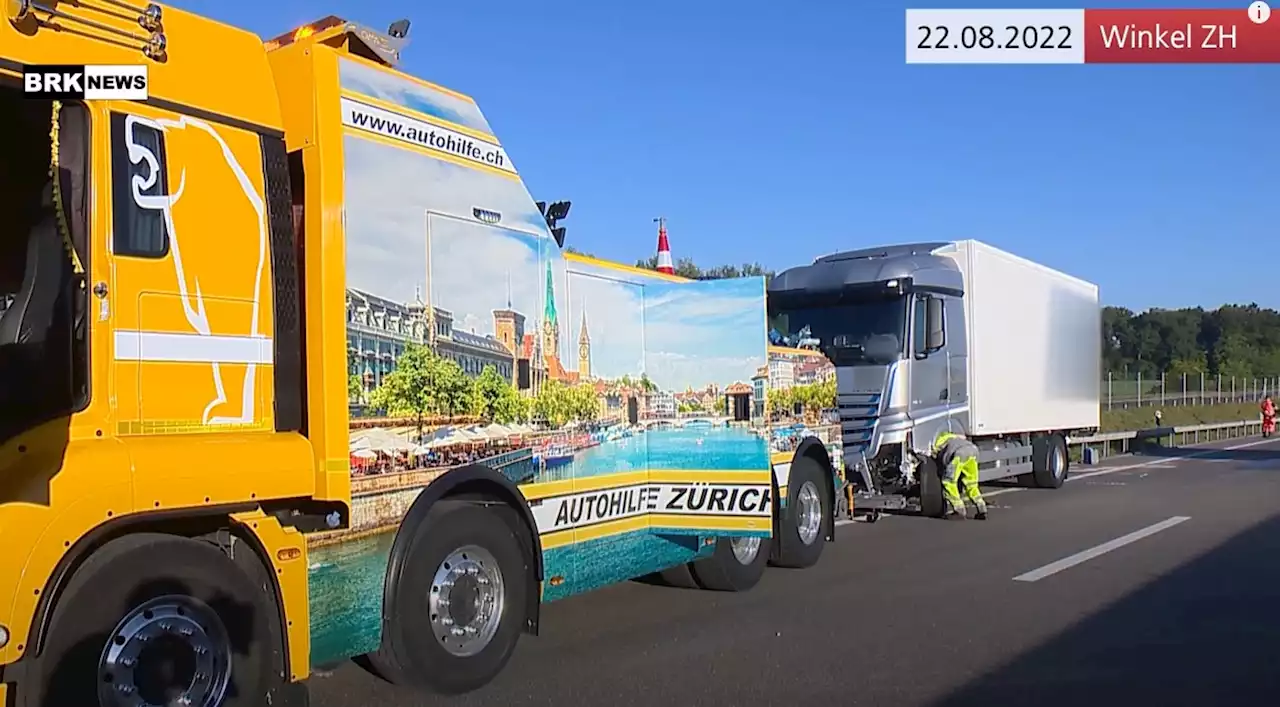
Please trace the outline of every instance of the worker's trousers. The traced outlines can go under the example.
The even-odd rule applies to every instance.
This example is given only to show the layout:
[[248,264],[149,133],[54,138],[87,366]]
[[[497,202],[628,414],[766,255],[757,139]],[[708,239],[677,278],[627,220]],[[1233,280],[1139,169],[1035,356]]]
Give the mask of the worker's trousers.
[[979,470],[977,456],[962,458],[958,457],[953,459],[944,470],[942,476],[942,486],[950,511],[962,515],[966,515],[966,507],[959,487],[963,485],[965,497],[974,504],[978,512],[986,513],[987,507],[979,489],[978,478]]

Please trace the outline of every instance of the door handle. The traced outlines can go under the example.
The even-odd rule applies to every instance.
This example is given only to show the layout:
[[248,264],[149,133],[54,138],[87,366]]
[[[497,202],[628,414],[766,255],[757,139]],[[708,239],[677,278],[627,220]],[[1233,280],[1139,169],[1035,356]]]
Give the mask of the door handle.
[[943,389],[938,400],[943,401],[947,401],[949,398],[949,393],[948,389]]

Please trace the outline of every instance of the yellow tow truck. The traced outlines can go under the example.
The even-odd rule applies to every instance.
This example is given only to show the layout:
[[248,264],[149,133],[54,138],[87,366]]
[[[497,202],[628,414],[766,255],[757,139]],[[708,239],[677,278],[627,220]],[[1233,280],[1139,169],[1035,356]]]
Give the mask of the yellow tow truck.
[[[494,334],[468,338],[436,305],[406,294],[395,304],[353,286],[358,258],[381,253],[353,232],[448,238],[447,224],[489,227],[535,249],[532,265],[490,289],[510,292],[513,277],[563,303],[564,269],[652,294],[664,286],[687,287],[684,303],[712,290],[562,256],[563,232],[553,226],[568,204],[537,207],[472,99],[395,70],[409,22],[396,22],[384,33],[332,16],[266,42],[250,33],[184,11],[130,0],[8,0],[0,20],[0,707],[305,704],[311,668],[354,657],[390,681],[456,694],[486,684],[507,662],[521,633],[537,633],[540,603],[653,572],[671,581],[740,592],[754,585],[766,565],[810,566],[834,532],[832,464],[825,446],[805,442],[783,455],[786,488],[770,466],[767,433],[747,429],[745,383],[726,414],[679,420],[683,433],[662,417],[667,400],[592,373],[606,331],[588,333],[586,315],[539,306],[541,331],[524,333],[525,313],[493,306]],[[447,440],[417,438],[434,465],[416,466],[417,452],[356,447],[353,411],[363,384],[384,379],[397,356],[421,341],[465,367],[496,371],[526,396],[540,386],[591,388],[619,423],[591,433],[565,433],[563,445],[512,444],[476,463],[437,452]],[[57,100],[24,95],[22,77],[32,66],[147,66],[144,100]],[[406,158],[445,177],[457,202],[413,210],[407,221],[368,208],[395,197],[388,187],[353,179],[353,168],[394,170]],[[608,444],[632,450],[649,438],[650,462],[627,463],[592,476],[553,466]],[[763,281],[733,286],[749,307],[750,372],[766,366]],[[449,242],[387,258],[454,273],[494,262],[484,252],[449,262]],[[653,439],[687,434],[684,465],[658,464]],[[579,367],[561,365],[572,345],[567,324],[582,319]],[[528,425],[493,425],[484,434],[541,437]],[[380,457],[386,474],[353,468],[365,456]],[[399,348],[355,350],[361,335]]]

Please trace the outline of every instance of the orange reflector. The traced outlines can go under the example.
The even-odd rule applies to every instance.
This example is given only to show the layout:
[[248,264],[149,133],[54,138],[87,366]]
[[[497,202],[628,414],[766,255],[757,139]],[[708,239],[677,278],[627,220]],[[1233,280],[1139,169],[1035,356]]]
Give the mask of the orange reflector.
[[279,561],[288,561],[297,559],[302,556],[302,551],[297,548],[283,548],[277,551],[276,556]]

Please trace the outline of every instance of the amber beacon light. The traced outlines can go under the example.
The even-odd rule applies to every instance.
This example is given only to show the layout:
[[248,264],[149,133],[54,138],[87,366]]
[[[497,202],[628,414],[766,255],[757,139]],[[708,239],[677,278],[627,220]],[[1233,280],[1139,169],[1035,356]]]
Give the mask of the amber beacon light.
[[1133,63],[1242,64],[1280,63],[1280,23],[1265,0],[1257,0],[1246,7],[1207,9],[1041,9],[908,9],[905,16],[906,61],[910,64],[1032,64]]

